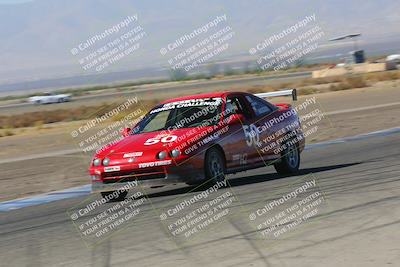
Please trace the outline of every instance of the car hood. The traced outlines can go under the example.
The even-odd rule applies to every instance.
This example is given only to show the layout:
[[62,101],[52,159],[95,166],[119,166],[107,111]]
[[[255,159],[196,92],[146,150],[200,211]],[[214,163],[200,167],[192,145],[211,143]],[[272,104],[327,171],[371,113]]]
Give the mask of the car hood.
[[[154,155],[159,152],[164,150],[169,151],[175,148],[194,136],[193,132],[196,128],[187,128],[183,129],[180,129],[168,131],[161,131],[137,134],[128,136],[124,138],[118,142],[112,145],[107,147],[97,154],[96,156],[101,158],[108,157],[112,158],[115,157],[126,157],[129,156],[124,154],[132,153],[132,155],[138,155],[141,153],[146,154],[150,154]],[[163,137],[169,136],[171,137],[169,138],[163,140]],[[170,140],[176,140],[172,142]],[[145,144],[147,141],[147,145]]]

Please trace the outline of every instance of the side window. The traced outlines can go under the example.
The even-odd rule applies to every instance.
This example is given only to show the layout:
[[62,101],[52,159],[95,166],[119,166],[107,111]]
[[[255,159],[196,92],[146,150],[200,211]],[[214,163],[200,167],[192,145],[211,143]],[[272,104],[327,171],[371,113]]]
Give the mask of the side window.
[[246,98],[250,104],[257,118],[258,117],[267,115],[273,111],[273,110],[267,103],[260,99],[256,97],[247,95],[246,94]]
[[228,115],[229,114],[241,114],[245,116],[246,118],[250,118],[251,116],[247,109],[246,111],[245,104],[243,98],[236,96],[232,96],[234,97],[228,97],[227,100],[225,109]]

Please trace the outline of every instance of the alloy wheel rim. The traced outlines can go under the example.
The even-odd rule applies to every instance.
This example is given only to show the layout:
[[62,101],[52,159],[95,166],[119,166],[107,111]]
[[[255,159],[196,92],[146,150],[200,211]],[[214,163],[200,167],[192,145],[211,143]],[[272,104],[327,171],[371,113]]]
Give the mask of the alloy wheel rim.
[[290,148],[289,146],[288,154],[287,156],[289,165],[294,168],[297,166],[298,162],[298,152],[296,147],[295,146],[291,146]]
[[210,165],[211,172],[213,176],[213,177],[217,177],[223,173],[222,168],[222,164],[220,160],[217,156],[214,155],[211,160]]

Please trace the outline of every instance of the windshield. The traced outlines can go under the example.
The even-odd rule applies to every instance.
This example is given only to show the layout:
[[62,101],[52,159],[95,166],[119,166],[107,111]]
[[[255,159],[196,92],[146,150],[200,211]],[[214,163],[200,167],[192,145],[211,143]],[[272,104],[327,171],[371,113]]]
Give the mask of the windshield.
[[167,130],[172,130],[182,128],[191,128],[195,127],[216,125],[220,120],[222,98],[201,98],[199,99],[193,99],[181,101],[167,103],[156,107],[148,113],[138,125],[132,130],[131,134],[135,134]]

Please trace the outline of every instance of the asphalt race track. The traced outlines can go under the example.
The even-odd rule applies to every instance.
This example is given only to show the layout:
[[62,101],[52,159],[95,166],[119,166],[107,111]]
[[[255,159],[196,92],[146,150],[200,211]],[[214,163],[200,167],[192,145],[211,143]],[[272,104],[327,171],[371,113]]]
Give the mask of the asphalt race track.
[[[227,215],[209,227],[187,238],[174,237],[160,218],[165,207],[182,199],[188,199],[203,192],[192,187],[184,187],[157,189],[159,193],[151,193],[140,208],[140,213],[107,238],[101,238],[95,246],[81,235],[67,213],[73,206],[77,209],[85,207],[87,197],[63,200],[13,211],[0,213],[1,231],[1,266],[386,266],[395,265],[400,259],[400,210],[399,206],[400,200],[400,137],[398,132],[393,134],[315,147],[302,153],[301,175],[292,177],[278,177],[271,166],[229,177],[229,187],[217,190],[220,194],[230,192],[236,196]],[[317,214],[278,237],[265,237],[260,233],[265,228],[258,230],[249,219],[251,212],[274,200],[281,198],[283,193],[300,186],[310,177],[315,180],[324,199],[323,205],[319,206]],[[93,212],[97,216],[117,203],[111,202],[100,206]],[[189,206],[183,212],[190,214],[195,207]],[[96,195],[92,195],[90,201],[100,198]],[[82,221],[89,220],[88,216],[82,216]]]

